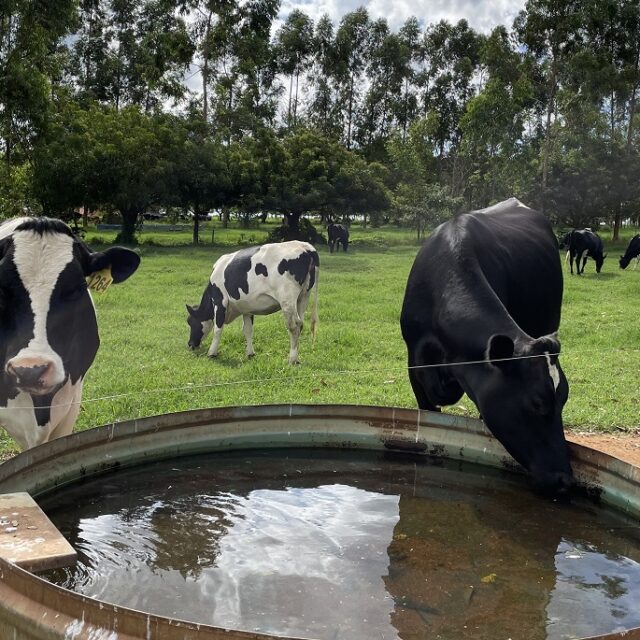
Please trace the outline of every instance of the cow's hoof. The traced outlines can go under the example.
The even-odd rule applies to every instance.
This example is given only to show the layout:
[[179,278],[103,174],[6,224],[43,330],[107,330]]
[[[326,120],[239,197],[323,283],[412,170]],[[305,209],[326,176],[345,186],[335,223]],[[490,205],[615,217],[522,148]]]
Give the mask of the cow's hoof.
[[289,361],[289,364],[293,366],[297,366],[301,365],[301,363],[300,361],[296,359],[295,361]]
[[253,359],[255,357],[255,353],[250,353],[246,354],[246,356],[248,359]]
[[208,358],[213,359],[217,358],[218,354],[217,353],[211,354],[213,353],[208,353]]

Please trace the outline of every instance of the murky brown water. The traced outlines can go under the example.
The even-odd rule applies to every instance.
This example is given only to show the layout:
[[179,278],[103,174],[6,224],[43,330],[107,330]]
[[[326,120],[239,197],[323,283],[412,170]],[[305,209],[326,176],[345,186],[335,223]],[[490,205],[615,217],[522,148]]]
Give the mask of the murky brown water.
[[39,502],[79,552],[81,560],[71,569],[45,574],[47,579],[83,594],[136,609],[226,627],[325,639],[368,640],[443,638],[517,639],[572,638],[640,626],[640,532],[634,524],[586,503],[558,504],[535,496],[519,478],[471,466],[443,465],[408,458],[387,458],[382,454],[311,450],[292,450],[200,456],[158,463],[89,480]]

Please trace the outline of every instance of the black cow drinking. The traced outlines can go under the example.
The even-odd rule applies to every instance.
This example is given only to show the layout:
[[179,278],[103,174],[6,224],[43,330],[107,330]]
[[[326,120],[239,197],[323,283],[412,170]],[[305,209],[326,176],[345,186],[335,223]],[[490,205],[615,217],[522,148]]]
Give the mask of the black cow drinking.
[[409,275],[401,317],[402,333],[407,346],[409,367],[434,364],[490,360],[495,362],[433,368],[410,368],[409,376],[419,407],[430,410],[457,403],[465,392],[476,405],[486,425],[512,456],[529,472],[543,490],[563,492],[573,483],[561,412],[568,396],[568,384],[558,359],[560,347],[556,334],[560,321],[563,281],[556,239],[547,218],[513,198],[487,209],[459,215],[438,227],[422,246]]
[[95,309],[84,278],[109,267],[114,284],[126,280],[138,267],[141,258],[131,250],[115,247],[95,254],[73,235],[71,229],[61,221],[44,218],[19,218],[0,224],[0,355],[2,364],[0,386],[0,422],[23,449],[70,433],[78,416],[84,376],[94,360],[100,343]]

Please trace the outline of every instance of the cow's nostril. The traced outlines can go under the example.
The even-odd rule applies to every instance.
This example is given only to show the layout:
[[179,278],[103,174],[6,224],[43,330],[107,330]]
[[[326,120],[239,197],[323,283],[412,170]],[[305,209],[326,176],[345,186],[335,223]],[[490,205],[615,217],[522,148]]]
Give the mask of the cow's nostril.
[[9,373],[15,377],[18,384],[28,386],[42,386],[42,377],[51,366],[48,364],[29,367],[9,366],[8,369]]

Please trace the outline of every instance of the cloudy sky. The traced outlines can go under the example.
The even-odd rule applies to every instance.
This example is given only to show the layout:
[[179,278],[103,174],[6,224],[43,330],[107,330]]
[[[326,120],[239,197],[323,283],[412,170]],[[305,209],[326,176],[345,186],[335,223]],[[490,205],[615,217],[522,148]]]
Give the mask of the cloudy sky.
[[301,9],[315,20],[327,12],[336,24],[344,14],[363,6],[367,8],[372,18],[386,17],[392,29],[397,29],[409,16],[415,16],[426,25],[445,19],[453,23],[465,17],[473,28],[487,33],[497,24],[511,25],[515,16],[524,6],[526,0],[283,0],[279,17],[284,18],[295,8]]

